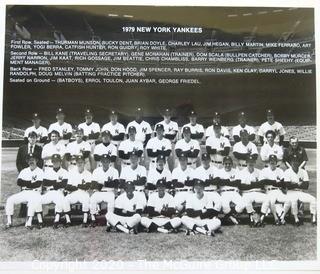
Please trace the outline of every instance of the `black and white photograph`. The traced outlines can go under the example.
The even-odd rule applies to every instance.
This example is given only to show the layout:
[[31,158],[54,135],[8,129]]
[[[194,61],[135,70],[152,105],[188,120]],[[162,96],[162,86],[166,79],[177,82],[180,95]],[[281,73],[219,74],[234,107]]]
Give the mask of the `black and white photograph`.
[[317,125],[315,8],[291,6],[177,6],[143,5],[60,5],[54,3],[39,5],[9,4],[5,5],[5,31],[3,72],[0,225],[0,262],[76,262],[105,261],[122,262],[143,260],[152,262],[185,261],[317,261]]

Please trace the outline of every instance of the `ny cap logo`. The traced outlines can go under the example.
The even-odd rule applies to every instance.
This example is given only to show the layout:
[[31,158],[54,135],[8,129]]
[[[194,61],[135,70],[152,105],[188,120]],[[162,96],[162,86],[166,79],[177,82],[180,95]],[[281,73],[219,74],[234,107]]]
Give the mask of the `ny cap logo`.
[[142,130],[143,133],[146,133],[147,129],[146,127],[143,127]]

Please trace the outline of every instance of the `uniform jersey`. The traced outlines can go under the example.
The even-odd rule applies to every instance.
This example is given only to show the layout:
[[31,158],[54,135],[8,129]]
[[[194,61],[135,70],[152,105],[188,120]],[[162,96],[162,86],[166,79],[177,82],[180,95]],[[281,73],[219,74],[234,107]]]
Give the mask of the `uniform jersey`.
[[[208,169],[204,168],[204,166],[200,166],[194,170],[193,175],[194,178],[197,179],[204,181],[213,179],[219,176],[219,169],[214,166],[212,166],[210,165]],[[215,185],[211,185],[209,186],[205,186],[204,190],[217,190],[217,186]]]
[[[219,169],[219,173],[218,176],[220,179],[234,181],[241,179],[239,177],[239,171],[233,168],[229,171],[224,170],[226,169]],[[238,187],[232,186],[221,186],[220,189],[221,191],[230,190],[239,190]]]
[[[186,142],[185,139],[182,139],[178,141],[175,146],[175,150],[179,149],[183,151],[184,152],[189,151],[193,152],[195,150],[199,150],[200,153],[200,146],[198,141],[194,140],[191,139],[189,142]],[[196,159],[197,158],[192,158],[188,157],[188,164],[192,164]]]
[[[273,170],[269,167],[265,167],[267,168],[262,169],[259,176],[259,181],[264,180],[272,180],[278,182],[279,182],[284,179],[283,178],[284,173],[283,170],[277,167],[275,170]],[[266,185],[265,185],[265,188],[267,191],[270,186]],[[275,188],[277,188],[276,186]]]
[[[240,141],[241,142],[237,142],[233,147],[233,152],[236,152],[241,154],[245,154],[254,155],[254,154],[258,155],[258,151],[256,145],[253,143],[249,141],[247,145],[245,145]],[[244,166],[246,166],[246,160],[240,159],[238,159],[238,164]]]
[[43,147],[41,158],[42,157],[43,160],[46,157],[50,157],[50,159],[44,160],[44,165],[47,166],[52,166],[51,157],[54,154],[59,154],[63,159],[65,152],[65,146],[61,143],[60,142],[55,145],[51,142],[47,144]]
[[[241,184],[250,185],[251,185],[252,182],[258,182],[259,180],[260,174],[260,170],[256,168],[254,168],[253,172],[250,172],[248,168],[245,168],[239,172],[239,179],[241,180]],[[260,192],[261,190],[261,188],[255,188],[250,190],[251,191],[256,191]],[[242,191],[245,192],[247,192],[247,190]]]
[[35,132],[37,135],[37,142],[40,142],[40,139],[44,137],[48,137],[48,132],[46,128],[42,126],[40,126],[37,128],[34,126],[30,126],[32,127],[29,127],[25,130],[24,135],[25,139],[26,137],[27,139],[30,132]]
[[90,152],[91,151],[91,147],[89,143],[85,141],[80,142],[82,143],[76,143],[78,142],[74,141],[70,143],[69,143],[66,148],[66,153],[70,153],[73,159],[70,161],[74,164],[75,164],[75,160],[74,157],[78,155],[83,155],[83,152],[88,151]]
[[[205,137],[207,138],[211,137],[215,137],[215,135],[213,126],[214,125],[210,126],[206,129],[205,133]],[[221,126],[221,135],[225,137],[228,136],[230,136],[229,131],[227,127]]]
[[117,150],[116,146],[111,143],[108,143],[110,144],[106,146],[102,143],[101,143],[94,147],[94,153],[92,154],[95,154],[99,156],[104,155],[102,154],[107,154],[111,156],[117,156]]
[[[173,169],[172,174],[172,180],[176,180],[181,183],[184,183],[189,180],[193,180],[194,179],[194,175],[193,171],[195,171],[189,167],[188,167],[184,170],[183,171],[180,165]],[[190,186],[184,186],[183,189],[187,189],[189,190],[193,188]]]
[[87,183],[91,183],[92,179],[92,175],[88,170],[84,170],[81,174],[78,169],[79,168],[75,168],[68,172],[68,184],[73,186],[77,186],[80,184]]
[[268,143],[266,144],[264,144],[261,148],[260,154],[262,161],[268,161],[270,155],[276,155],[278,160],[282,160],[283,158],[283,149],[279,145],[275,144],[271,147]]
[[[204,134],[204,129],[203,125],[197,123],[194,125],[193,125],[190,123],[183,125],[181,129],[181,137],[183,132],[184,127],[189,127],[191,131],[191,137],[193,140],[192,136],[192,135],[202,133]],[[194,140],[201,141],[201,139],[194,139]]]
[[[146,147],[147,150],[150,149],[154,152],[155,152],[158,150],[162,150],[166,151],[167,150],[171,150],[172,148],[171,143],[168,139],[164,138],[161,139],[161,141],[158,137],[154,137],[149,140]],[[150,157],[151,161],[155,163],[156,157]]]
[[[283,175],[284,181],[289,182],[300,184],[303,182],[307,182],[309,181],[309,177],[307,171],[303,169],[299,168],[297,174],[292,168],[288,168],[288,169],[284,171]],[[297,189],[300,190],[302,189]]]
[[[30,167],[28,167],[24,169],[19,173],[18,178],[19,179],[26,181],[31,181],[29,182],[33,183],[37,181],[43,181],[43,175],[44,177],[43,170],[38,167],[37,167],[33,170],[30,169]],[[33,190],[38,192],[41,193],[41,185],[40,187],[33,189]],[[22,190],[30,189],[28,187],[24,186],[23,185]]]
[[143,209],[144,207],[139,198],[139,197],[138,193],[134,192],[133,194],[133,198],[131,199],[128,198],[126,192],[123,192],[115,201],[115,208],[117,208],[125,210],[130,212],[134,212],[139,209]]
[[59,122],[55,122],[57,123],[50,124],[48,131],[48,133],[50,133],[54,130],[58,131],[60,135],[61,139],[63,135],[68,133],[72,133],[72,126],[68,123],[64,122],[64,123],[60,125]]
[[[63,168],[60,167],[59,170],[55,171],[53,168],[47,169],[44,173],[44,179],[52,181],[61,182],[68,179],[68,171]],[[53,186],[50,186],[46,187],[47,192],[49,190],[53,190],[54,188]],[[62,191],[62,189],[59,189],[59,191]]]
[[119,178],[119,174],[118,170],[111,166],[110,166],[106,172],[105,170],[104,172],[103,167],[99,167],[94,170],[92,176],[92,181],[95,181],[103,185],[101,191],[105,191],[109,189],[111,188],[109,188],[104,186],[104,182],[107,181],[112,180],[110,181],[118,180]]
[[[153,192],[149,197],[148,201],[147,206],[156,208],[154,209],[159,212],[164,207],[171,208],[175,208],[175,205],[173,196],[166,192],[165,191],[165,195],[161,198],[160,198],[158,193],[157,192]],[[158,215],[157,217],[159,217]]]
[[277,143],[278,144],[280,140],[280,136],[284,135],[286,133],[281,123],[280,123],[276,121],[271,125],[267,122],[264,122],[260,127],[258,131],[258,135],[264,138],[264,142],[267,143],[267,139],[266,139],[265,135],[268,130],[270,130],[274,131],[276,135],[275,139],[275,143]]
[[136,131],[136,140],[142,142],[143,144],[146,138],[146,135],[151,134],[152,134],[152,130],[150,125],[148,122],[144,121],[143,121],[140,123],[134,120],[129,123],[126,128],[126,132],[128,135],[128,130],[130,126],[131,126],[135,127]]
[[83,129],[84,136],[88,137],[90,133],[91,134],[100,133],[100,125],[97,123],[93,122],[89,124],[88,124],[85,122],[80,124],[79,123],[78,128]]
[[169,123],[166,123],[164,120],[160,122],[155,125],[155,129],[158,124],[162,124],[164,128],[164,135],[168,135],[166,134],[172,135],[176,132],[177,134],[178,130],[178,126],[177,122],[171,121],[171,119]]
[[167,181],[165,182],[170,182],[172,179],[172,175],[169,169],[165,168],[160,172],[155,168],[151,168],[148,173],[147,179],[147,183],[150,183],[156,186],[157,181],[161,179],[163,179]]
[[[125,130],[124,126],[120,123],[118,122],[114,125],[113,126],[112,122],[109,122],[103,126],[101,131],[108,131],[110,132],[112,136],[116,136],[123,133],[124,134],[125,134]],[[118,147],[121,141],[112,140],[111,143]]]
[[[202,193],[204,194],[202,198],[200,200],[194,192],[193,194],[187,197],[186,204],[186,209],[192,209],[196,211],[205,209],[213,209],[213,202],[208,193]],[[197,217],[200,218],[200,217],[201,216]]]
[[[137,140],[133,141],[132,141],[129,139],[122,141],[119,146],[118,150],[121,151],[122,151],[126,154],[127,154],[134,151],[142,151],[143,153],[143,146],[142,142]],[[130,164],[130,160],[128,159],[122,159],[125,164]]]
[[245,127],[240,126],[242,125],[238,125],[234,127],[232,131],[232,136],[239,136],[240,139],[240,132],[241,130],[245,130],[247,131],[249,135],[255,134],[255,129],[251,126],[245,125]]
[[[223,151],[225,147],[231,147],[230,142],[226,137],[220,136],[220,138],[217,138],[213,136],[211,136],[206,140],[206,144],[205,145],[217,150],[218,151]],[[224,156],[217,154],[210,154],[211,159],[213,162],[217,162],[222,163]]]
[[[147,174],[146,169],[144,166],[138,165],[136,169],[132,169],[132,167],[131,166],[127,166],[125,167],[121,170],[120,179],[127,181],[134,181],[138,179],[138,178],[147,177]],[[136,190],[139,190],[144,189],[144,186],[136,186]]]

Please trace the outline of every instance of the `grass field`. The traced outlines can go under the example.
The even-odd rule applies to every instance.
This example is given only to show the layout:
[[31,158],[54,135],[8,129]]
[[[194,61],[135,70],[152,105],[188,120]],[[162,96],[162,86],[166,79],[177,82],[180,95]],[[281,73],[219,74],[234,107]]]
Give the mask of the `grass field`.
[[[14,218],[14,229],[4,230],[6,220],[4,210],[1,210],[0,239],[0,261],[30,261],[34,260],[51,261],[65,261],[76,260],[80,261],[105,260],[148,260],[152,261],[159,260],[253,260],[316,260],[316,228],[311,225],[308,220],[303,226],[295,227],[289,224],[279,227],[268,224],[263,228],[254,229],[245,224],[237,226],[223,226],[223,234],[217,234],[214,238],[201,235],[187,236],[183,233],[166,235],[162,234],[151,234],[141,233],[137,235],[129,235],[114,232],[106,233],[104,227],[88,228],[83,228],[76,226],[65,229],[53,230],[50,226],[39,230],[26,231],[23,225],[24,219]],[[16,184],[17,172],[15,166],[16,149],[2,149],[2,158],[1,204],[4,204],[8,196],[18,191]],[[309,158],[308,167],[310,178],[310,186],[309,191],[312,195],[316,195],[316,150],[307,150]]]

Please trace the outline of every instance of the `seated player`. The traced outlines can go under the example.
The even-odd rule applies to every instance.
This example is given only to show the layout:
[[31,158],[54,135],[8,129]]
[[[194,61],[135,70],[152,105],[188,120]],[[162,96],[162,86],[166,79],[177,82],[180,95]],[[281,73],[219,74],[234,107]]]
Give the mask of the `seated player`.
[[156,167],[149,170],[147,178],[147,184],[148,194],[150,194],[156,190],[157,189],[156,184],[160,179],[165,181],[166,183],[166,188],[170,189],[172,177],[172,175],[168,168],[165,167],[166,161],[165,157],[163,155],[159,155],[156,160]]
[[113,144],[111,142],[111,133],[108,131],[102,131],[101,133],[101,137],[102,143],[96,145],[93,153],[94,155],[94,159],[96,162],[96,166],[101,166],[101,164],[100,160],[102,155],[104,154],[108,154],[111,158],[111,163],[115,163],[117,156],[117,147]]
[[187,155],[183,153],[181,153],[179,159],[179,164],[172,172],[172,186],[175,190],[175,194],[174,198],[176,210],[181,214],[185,211],[185,206],[187,197],[193,192],[193,172],[194,170],[190,168],[187,164]]
[[183,130],[185,127],[189,127],[191,131],[191,139],[194,140],[198,141],[200,144],[202,140],[204,135],[204,129],[203,125],[197,123],[197,113],[193,110],[192,110],[189,115],[189,119],[190,123],[184,125],[181,130],[181,134],[183,137]]
[[284,180],[286,184],[287,190],[287,196],[291,203],[291,211],[296,225],[298,226],[303,223],[298,219],[298,202],[304,203],[308,203],[310,207],[311,219],[312,224],[316,224],[316,212],[317,206],[315,197],[305,191],[309,188],[309,177],[307,171],[299,167],[301,166],[299,156],[292,155],[290,164],[292,168],[288,168],[284,173]]
[[91,188],[92,175],[89,171],[85,169],[85,158],[81,155],[76,155],[76,167],[68,172],[68,181],[67,185],[65,189],[68,193],[65,198],[66,202],[66,210],[65,214],[66,220],[66,225],[67,227],[71,225],[70,214],[71,209],[70,205],[77,203],[81,203],[82,207],[83,216],[83,220],[82,227],[87,227],[88,221],[88,217],[90,201],[89,189]]
[[210,155],[211,159],[211,163],[218,168],[222,168],[222,162],[224,157],[229,155],[231,145],[228,139],[222,135],[221,130],[221,125],[217,123],[216,122],[213,126],[214,131],[214,135],[207,138],[206,143],[206,152]]
[[194,140],[191,139],[191,131],[190,127],[185,126],[183,130],[183,139],[181,139],[176,143],[175,147],[175,151],[177,158],[182,153],[186,154],[188,158],[188,164],[191,168],[195,169],[197,164],[197,160],[200,152],[200,146],[198,141]]
[[196,232],[206,235],[211,236],[215,236],[215,231],[219,230],[221,225],[221,221],[217,217],[215,211],[213,207],[213,202],[210,198],[208,194],[204,192],[204,181],[196,179],[194,183],[194,187],[195,193],[193,193],[187,197],[186,206],[186,216],[181,217],[182,224],[188,228],[186,235],[194,234]]
[[41,202],[41,186],[43,182],[43,172],[37,165],[38,160],[34,154],[27,154],[27,160],[29,167],[25,168],[19,173],[17,181],[17,185],[21,187],[21,191],[8,197],[6,203],[5,210],[7,217],[7,221],[6,228],[12,227],[12,216],[14,212],[14,205],[22,203],[27,203],[27,219],[25,224],[25,228],[32,229],[32,220],[34,215],[36,214],[39,222],[38,228],[42,228],[42,216],[41,214],[42,210],[40,200]]
[[258,151],[256,145],[250,141],[249,140],[249,135],[248,131],[244,129],[240,131],[240,141],[235,144],[233,148],[233,153],[235,157],[238,161],[238,165],[239,171],[247,166],[246,161],[249,155],[256,159],[258,158]]
[[[239,222],[236,217],[236,213],[242,213],[245,207],[245,203],[241,195],[239,194],[240,180],[238,175],[239,171],[233,168],[233,162],[231,157],[227,156],[223,160],[223,169],[219,170],[219,189],[221,197],[222,203],[222,210],[225,215],[224,219],[231,221],[231,223],[236,225],[240,223]],[[232,202],[236,207],[231,208],[230,203]]]
[[147,203],[145,191],[147,175],[146,169],[143,165],[139,165],[139,154],[135,151],[133,151],[130,155],[130,166],[127,166],[121,170],[120,179],[120,188],[123,188],[125,182],[130,181],[134,183],[135,185],[136,196],[139,198],[142,205],[142,209],[146,208]]
[[67,210],[66,205],[65,199],[63,191],[67,184],[68,178],[68,174],[67,170],[66,170],[61,167],[62,163],[61,155],[57,154],[53,154],[51,159],[53,167],[48,169],[44,172],[43,189],[44,193],[41,197],[41,204],[43,205],[53,203],[55,204],[55,215],[53,228],[55,229],[58,228],[61,216],[63,211]]
[[305,168],[305,166],[308,160],[308,157],[305,149],[300,145],[297,137],[291,136],[289,140],[289,147],[284,150],[284,153],[283,160],[287,168],[291,168],[290,163],[291,161],[293,156],[298,158],[299,160],[299,167],[301,168]]
[[[83,139],[84,135],[83,134],[83,129],[76,129],[74,135],[76,140],[72,142],[67,145],[66,150],[65,157],[68,163],[68,170],[70,170],[76,167],[76,163],[75,159],[77,155],[82,155],[85,160],[88,164],[90,166],[89,158],[90,156],[91,148],[90,144]],[[91,167],[88,167],[88,170],[91,170]]]
[[[135,191],[135,185],[132,181],[127,181],[124,187],[126,191],[121,194],[116,198],[115,203],[115,207],[114,212],[108,212],[106,215],[107,223],[114,227],[118,230],[128,234],[137,234],[137,227],[141,220],[141,215],[143,210],[143,206],[140,198]],[[107,231],[109,230],[107,227]]]
[[91,186],[94,191],[90,198],[90,212],[92,221],[91,226],[94,227],[97,225],[96,216],[99,212],[100,208],[99,207],[99,203],[103,202],[107,203],[107,212],[113,212],[114,210],[115,193],[118,187],[119,183],[119,172],[115,168],[110,165],[111,161],[111,157],[107,154],[103,154],[100,159],[102,166],[97,168],[93,171],[92,180],[92,184]]
[[[242,192],[242,196],[245,203],[247,213],[249,214],[250,226],[258,226],[263,225],[264,218],[269,208],[269,199],[265,193],[263,184],[259,180],[260,170],[256,168],[256,159],[253,155],[249,155],[246,161],[247,167],[243,169],[239,172],[239,178],[241,179],[241,183],[240,188]],[[261,215],[258,220],[254,224],[253,215],[255,211],[253,207],[253,203],[261,204]]]
[[121,142],[118,149],[119,158],[123,161],[120,162],[122,163],[121,167],[123,168],[126,166],[130,165],[130,153],[131,153],[136,150],[140,159],[142,155],[144,150],[143,145],[141,141],[136,140],[136,129],[133,125],[128,128],[128,136],[129,138]]
[[110,118],[110,122],[107,123],[103,126],[101,132],[106,131],[110,132],[111,136],[111,143],[118,148],[121,141],[123,141],[125,136],[125,129],[123,125],[124,124],[119,123],[118,120],[118,114],[115,110],[111,110],[109,117]]
[[167,233],[172,232],[178,228],[181,224],[181,219],[175,216],[175,206],[173,196],[166,192],[166,180],[160,179],[156,182],[157,192],[152,193],[149,197],[146,209],[146,213],[148,214],[148,217],[141,217],[141,225],[147,228],[147,232],[152,232],[157,231],[163,233]]
[[[215,112],[213,116],[213,124],[206,129],[205,134],[206,139],[210,137],[214,137],[215,135],[214,125],[216,124],[220,124],[221,125],[221,114],[219,112]],[[224,126],[221,126],[221,136],[222,136],[228,139],[228,141],[230,136],[228,128]]]
[[219,174],[219,170],[214,166],[210,165],[211,160],[209,154],[205,153],[203,153],[201,158],[202,160],[202,165],[197,168],[193,173],[193,175],[194,179],[198,179],[203,181],[204,183],[204,192],[213,200],[214,204],[214,209],[217,216],[220,211],[222,206],[221,196],[218,192],[219,177],[218,179]]
[[284,192],[285,185],[283,181],[283,170],[277,167],[278,160],[276,155],[269,155],[269,164],[267,168],[262,169],[259,176],[259,180],[263,185],[266,191],[269,200],[270,206],[271,211],[274,217],[275,225],[285,225],[285,216],[289,210],[291,205],[290,201],[287,196]]
[[277,166],[280,166],[280,164],[283,158],[283,151],[282,147],[281,147],[274,142],[275,138],[276,135],[274,131],[270,130],[266,132],[266,142],[261,148],[260,155],[263,162],[267,165],[269,158],[270,155],[274,155],[277,157],[278,161]]
[[232,131],[232,135],[235,142],[235,143],[240,142],[240,132],[241,130],[245,130],[248,132],[249,136],[249,141],[254,142],[255,140],[255,129],[252,127],[246,124],[246,116],[245,112],[240,112],[238,115],[238,117],[239,125],[235,126]]
[[32,116],[32,120],[33,126],[27,128],[24,133],[24,140],[27,145],[28,141],[29,135],[31,132],[35,132],[37,136],[36,143],[37,145],[42,146],[47,142],[48,137],[48,133],[46,128],[40,125],[41,121],[40,116],[38,113],[33,113]]

